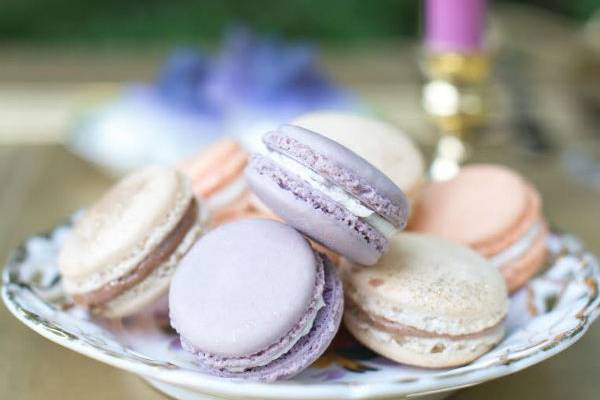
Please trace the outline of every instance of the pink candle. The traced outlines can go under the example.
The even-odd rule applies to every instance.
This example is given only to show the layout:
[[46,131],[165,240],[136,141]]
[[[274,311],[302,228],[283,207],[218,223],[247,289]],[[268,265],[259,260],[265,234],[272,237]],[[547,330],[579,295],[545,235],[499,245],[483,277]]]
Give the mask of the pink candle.
[[425,9],[425,38],[428,49],[434,52],[472,52],[482,49],[485,28],[486,0],[426,0]]

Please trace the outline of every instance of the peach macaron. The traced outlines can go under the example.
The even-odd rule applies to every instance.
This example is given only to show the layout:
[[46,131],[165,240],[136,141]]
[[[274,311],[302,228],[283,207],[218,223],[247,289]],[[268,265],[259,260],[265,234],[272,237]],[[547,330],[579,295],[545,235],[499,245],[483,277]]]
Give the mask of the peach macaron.
[[237,219],[237,215],[244,215],[255,210],[250,201],[250,192],[242,175],[248,161],[248,154],[239,142],[232,138],[223,138],[213,143],[194,156],[179,163],[178,169],[191,179],[193,192],[197,197],[203,200],[211,214],[211,225],[218,225],[225,221]]
[[506,280],[508,289],[512,292],[524,285],[544,264],[546,257],[545,241],[548,233],[548,228],[542,213],[542,204],[540,195],[533,185],[513,170],[502,166],[489,164],[474,164],[463,168],[455,177],[447,181],[429,183],[422,190],[414,210],[409,229],[414,231],[437,235],[469,246],[488,259],[492,265],[498,268]]

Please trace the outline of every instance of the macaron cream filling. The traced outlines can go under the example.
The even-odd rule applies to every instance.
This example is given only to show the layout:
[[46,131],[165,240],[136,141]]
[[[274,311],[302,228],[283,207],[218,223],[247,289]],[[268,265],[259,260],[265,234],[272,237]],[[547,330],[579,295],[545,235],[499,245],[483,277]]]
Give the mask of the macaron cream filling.
[[105,285],[97,289],[88,292],[72,294],[74,303],[95,307],[109,302],[123,293],[137,285],[150,275],[174,254],[190,233],[197,224],[199,215],[198,205],[195,199],[192,199],[180,220],[168,235],[138,264],[127,274],[109,282]]
[[305,313],[302,317],[290,331],[285,334],[276,342],[264,349],[253,354],[234,357],[221,356],[205,352],[196,348],[181,335],[182,347],[188,351],[193,353],[206,365],[220,370],[224,370],[234,373],[240,373],[250,369],[265,366],[280,358],[290,351],[298,342],[302,338],[312,331],[318,313],[325,305],[324,297],[325,277],[324,264],[322,256],[316,254],[317,260],[317,270],[313,297]]
[[539,221],[531,226],[525,233],[524,235],[507,248],[488,259],[494,267],[499,268],[509,262],[519,258],[525,254],[531,247],[543,229],[543,223]]
[[361,202],[357,198],[350,194],[341,187],[332,183],[309,168],[305,166],[296,160],[284,154],[274,150],[267,148],[262,154],[275,164],[296,175],[305,181],[312,187],[321,192],[345,208],[354,215],[362,219],[388,239],[397,233],[398,229],[384,218]]
[[350,314],[362,325],[363,329],[367,329],[388,334],[390,340],[394,337],[405,337],[403,336],[426,338],[443,338],[453,340],[475,339],[487,336],[502,327],[503,319],[494,325],[471,333],[453,334],[434,332],[421,329],[408,325],[393,321],[381,316],[370,313],[360,306],[351,300],[347,300],[347,312]]

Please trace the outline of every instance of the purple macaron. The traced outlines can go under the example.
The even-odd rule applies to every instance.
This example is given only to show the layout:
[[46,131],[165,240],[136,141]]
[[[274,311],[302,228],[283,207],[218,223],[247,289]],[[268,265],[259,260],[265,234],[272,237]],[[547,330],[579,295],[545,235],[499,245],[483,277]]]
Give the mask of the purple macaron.
[[265,219],[247,219],[223,225],[210,232],[197,242],[182,260],[171,283],[169,298],[171,324],[179,334],[183,348],[196,355],[200,368],[207,373],[218,376],[270,382],[291,377],[305,369],[325,351],[338,329],[343,309],[342,285],[335,269],[324,255],[314,251],[304,237],[291,227],[279,222]]
[[246,170],[247,181],[255,193],[267,206],[291,225],[309,237],[347,258],[364,265],[373,265],[387,250],[389,238],[405,227],[410,207],[405,195],[389,178],[367,161],[340,144],[312,131],[292,125],[283,125],[276,130],[265,134],[262,139],[266,147],[265,153],[253,155]]

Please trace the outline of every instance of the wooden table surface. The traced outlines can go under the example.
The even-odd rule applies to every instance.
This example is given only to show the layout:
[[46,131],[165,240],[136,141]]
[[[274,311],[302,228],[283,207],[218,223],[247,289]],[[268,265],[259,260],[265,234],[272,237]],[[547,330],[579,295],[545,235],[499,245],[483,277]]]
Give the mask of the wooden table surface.
[[[43,55],[41,64],[39,52],[0,48],[3,65],[0,74],[0,259],[5,260],[11,249],[30,235],[47,230],[78,208],[91,202],[113,181],[98,169],[67,151],[59,142],[67,135],[68,119],[77,107],[83,91],[92,84],[149,77],[161,53],[141,55],[133,60],[126,55],[117,57],[66,52]],[[547,155],[531,155],[509,141],[510,131],[506,112],[494,113],[496,137],[503,138],[475,148],[474,160],[503,163],[517,168],[535,183],[543,195],[545,212],[551,224],[577,234],[593,252],[600,255],[600,193],[579,183],[565,172],[559,158],[562,150],[577,143],[587,130],[597,130],[596,126],[588,127],[575,112],[576,108],[561,76],[568,64],[549,56],[554,64],[544,68],[547,59],[533,59],[539,66],[530,77],[532,93],[537,100],[533,111],[549,129],[558,144],[557,152]],[[46,399],[164,399],[139,378],[62,348],[36,334],[14,319],[4,307],[0,307],[0,397],[15,400]],[[335,76],[360,94],[382,115],[404,128],[420,142],[430,144],[431,130],[420,110],[418,102],[418,74],[414,64],[405,61],[414,51],[414,47],[399,44],[381,49],[373,48],[360,52],[334,52],[325,54],[325,63]],[[600,323],[596,323],[576,345],[551,359],[516,374],[460,391],[452,399],[504,399],[508,398],[563,399],[597,399],[600,392]],[[555,44],[565,48],[564,41]]]

